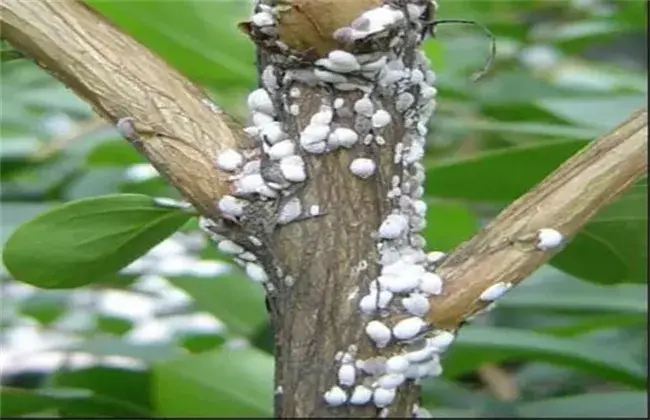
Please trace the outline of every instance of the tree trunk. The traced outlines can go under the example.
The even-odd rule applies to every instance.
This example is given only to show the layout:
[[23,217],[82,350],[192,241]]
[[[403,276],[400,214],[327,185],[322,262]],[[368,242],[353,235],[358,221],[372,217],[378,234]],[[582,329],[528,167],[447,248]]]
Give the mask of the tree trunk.
[[[259,47],[261,89],[250,97],[253,108],[273,114],[254,118],[253,128],[243,130],[175,70],[78,1],[45,2],[5,0],[0,4],[2,36],[88,101],[102,117],[120,125],[129,140],[204,217],[204,226],[254,251],[254,259],[242,252],[236,259],[253,279],[265,282],[276,340],[276,417],[407,417],[417,414],[417,380],[440,373],[437,356],[449,345],[460,325],[547,260],[601,208],[647,171],[647,110],[638,111],[616,130],[591,144],[501,213],[489,226],[442,261],[439,254],[426,255],[418,229],[423,227],[424,202],[420,201],[424,172],[418,161],[422,157],[427,121],[435,106],[434,74],[428,72],[428,62],[417,50],[433,8],[427,0],[296,0],[278,3],[274,14],[260,14],[242,25]],[[256,166],[267,182],[250,195],[240,173],[242,156]],[[305,165],[306,181],[294,157],[289,176],[278,164],[278,156],[297,155]],[[268,144],[287,139],[294,148],[270,150]],[[240,201],[229,194],[244,195],[245,211],[239,208]],[[261,125],[272,117],[282,128]],[[280,196],[270,200],[261,200],[260,193]],[[351,62],[342,49],[355,54]],[[315,61],[339,50],[326,61]],[[334,62],[337,72],[325,72]]]

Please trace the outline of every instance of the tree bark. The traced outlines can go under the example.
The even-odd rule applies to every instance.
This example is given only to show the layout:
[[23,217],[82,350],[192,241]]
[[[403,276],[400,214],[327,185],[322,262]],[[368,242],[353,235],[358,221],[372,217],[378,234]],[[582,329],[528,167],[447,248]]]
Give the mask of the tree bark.
[[[412,380],[400,386],[395,402],[383,411],[374,405],[329,407],[322,395],[337,383],[337,352],[353,353],[356,360],[367,360],[378,355],[389,356],[405,351],[401,342],[379,350],[363,331],[370,318],[359,313],[359,299],[368,293],[370,282],[379,276],[381,268],[376,232],[394,206],[387,198],[395,175],[400,176],[404,167],[395,163],[395,148],[408,130],[404,115],[395,109],[395,96],[374,95],[374,107],[389,110],[392,122],[380,133],[386,144],[361,145],[322,154],[303,154],[309,178],[295,194],[305,210],[317,205],[322,215],[273,229],[266,244],[272,258],[266,272],[279,267],[282,275],[275,275],[272,322],[276,333],[276,417],[375,417],[379,415],[410,417],[418,397],[417,386]],[[2,36],[90,103],[101,116],[114,123],[130,117],[134,123],[128,139],[204,217],[214,221],[222,219],[215,203],[231,190],[228,174],[215,168],[214,163],[221,150],[251,147],[250,138],[196,87],[150,52],[78,1],[41,2],[37,1],[5,0],[0,4]],[[441,295],[431,296],[427,330],[456,332],[462,322],[486,308],[479,296],[493,284],[516,284],[553,255],[553,250],[539,250],[538,230],[550,228],[570,239],[598,210],[613,200],[624,189],[647,172],[647,110],[640,110],[613,132],[589,145],[527,194],[503,211],[491,224],[452,253],[434,269],[445,280]],[[312,56],[321,57],[340,46],[332,37],[333,32],[380,4],[379,0],[350,0],[346,8],[333,7],[332,0],[296,0],[278,26],[280,40],[294,51],[312,51],[302,56],[308,69],[314,69]],[[296,140],[323,103],[332,107],[339,98],[348,109],[364,94],[358,90],[339,91],[279,77],[279,86],[271,93],[288,137]],[[269,50],[269,43],[258,46],[264,63],[278,63],[277,75],[282,76],[299,65]],[[377,163],[377,171],[368,179],[361,179],[349,173],[352,159],[365,156]],[[405,40],[405,64],[414,65],[418,39]],[[382,320],[391,326],[407,315],[394,306]],[[337,114],[336,121],[341,127],[355,128],[354,114]],[[388,46],[381,41],[367,51],[380,51]],[[287,108],[294,104],[299,107],[296,115]]]

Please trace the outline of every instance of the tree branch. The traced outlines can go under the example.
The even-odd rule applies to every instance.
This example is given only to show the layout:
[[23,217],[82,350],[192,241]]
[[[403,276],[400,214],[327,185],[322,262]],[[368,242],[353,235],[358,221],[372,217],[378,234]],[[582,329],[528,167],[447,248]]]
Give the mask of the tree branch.
[[136,134],[129,139],[132,143],[182,195],[205,214],[217,217],[215,202],[227,191],[227,174],[215,169],[214,161],[220,151],[237,146],[246,141],[245,135],[230,117],[218,110],[208,97],[183,76],[147,49],[116,28],[81,2],[69,0],[53,2],[41,1],[4,0],[0,5],[0,30],[4,38],[88,102],[98,114],[115,124],[122,118],[132,118]]
[[[376,229],[394,208],[387,196],[394,178],[418,178],[404,170],[407,165],[396,165],[395,148],[409,130],[417,132],[395,108],[395,96],[373,94],[373,107],[390,111],[392,122],[382,133],[384,144],[361,145],[327,154],[303,153],[310,177],[297,196],[304,208],[319,205],[325,216],[279,228],[269,245],[277,265],[284,273],[278,292],[276,323],[276,382],[279,386],[275,413],[283,416],[376,416],[378,412],[373,405],[332,408],[323,403],[323,393],[337,382],[335,353],[353,348],[361,359],[398,354],[409,344],[399,343],[378,350],[363,332],[367,319],[359,315],[359,300],[381,270]],[[78,1],[49,2],[5,0],[0,4],[2,36],[67,85],[113,123],[132,117],[136,133],[127,133],[130,141],[203,215],[215,221],[221,218],[214,204],[231,186],[226,175],[213,166],[219,151],[245,146],[249,141],[242,129],[218,109],[190,82],[150,52]],[[438,328],[455,331],[462,322],[485,306],[478,298],[491,284],[517,283],[552,255],[536,249],[537,229],[552,228],[570,238],[596,212],[647,171],[647,111],[639,111],[613,133],[587,147],[529,193],[515,202],[474,238],[449,255],[435,271],[445,279],[443,293],[430,299],[429,323]],[[293,50],[314,50],[319,57],[339,45],[332,41],[332,32],[352,22],[360,13],[381,4],[382,0],[354,0],[345,8],[334,7],[334,0],[293,0],[291,12],[284,15],[278,28],[280,39]],[[294,140],[325,101],[341,100],[348,109],[363,96],[359,91],[338,91],[281,78],[280,89],[270,92],[284,117],[281,128]],[[388,415],[400,417],[410,416],[418,394],[412,380],[401,389]],[[425,61],[412,58],[419,40],[414,37],[403,41],[404,49],[397,52],[387,42],[382,46],[414,69],[422,72]],[[350,161],[366,153],[378,162],[374,178],[362,179],[350,175]],[[427,87],[421,81],[410,88],[419,112],[428,107],[421,91]],[[336,115],[340,127],[357,128],[354,113]],[[271,53],[262,47],[261,58],[270,63]],[[294,98],[298,115],[286,111]],[[410,5],[423,6],[427,1],[409,0]],[[291,99],[291,87],[301,94]],[[391,0],[391,4],[401,7],[401,1]],[[378,245],[394,246],[389,240]],[[274,69],[285,76],[285,68]]]
[[574,236],[579,230],[597,211],[613,201],[617,196],[636,180],[647,173],[647,152],[648,148],[647,109],[636,110],[633,115],[610,133],[591,143],[567,161],[533,189],[506,208],[487,226],[470,240],[459,247],[435,270],[445,280],[443,294],[431,298],[428,320],[439,328],[454,330],[464,321],[483,309],[487,303],[478,299],[482,292],[492,285],[503,283],[517,284],[550,258],[555,253],[538,249],[535,245],[538,241],[537,230],[547,228],[555,229],[568,239]]

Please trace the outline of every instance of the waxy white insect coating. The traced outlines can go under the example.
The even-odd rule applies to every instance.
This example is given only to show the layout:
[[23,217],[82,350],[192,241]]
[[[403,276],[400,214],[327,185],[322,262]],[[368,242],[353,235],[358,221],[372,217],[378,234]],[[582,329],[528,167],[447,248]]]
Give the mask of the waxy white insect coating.
[[413,293],[408,297],[402,299],[402,303],[405,309],[411,314],[417,316],[423,316],[428,313],[429,309],[429,302],[427,298],[423,295],[418,293]]
[[374,320],[369,322],[366,326],[365,331],[378,348],[382,348],[387,345],[391,338],[391,330],[384,324],[380,321]]
[[438,295],[442,293],[443,283],[441,277],[434,273],[426,272],[420,277],[420,281],[419,288],[423,293],[431,295]]
[[367,72],[374,72],[381,69],[381,68],[385,66],[387,61],[387,57],[383,56],[378,59],[374,61],[366,63],[362,65],[362,71]]
[[392,389],[396,388],[402,384],[406,380],[405,376],[401,373],[388,373],[379,378],[378,383],[379,387],[387,389]]
[[335,129],[328,137],[328,142],[332,148],[338,147],[342,147],[349,148],[353,146],[357,143],[358,139],[358,134],[353,130],[343,127]]
[[272,15],[268,13],[264,12],[261,12],[254,14],[251,19],[251,20],[254,25],[259,27],[270,26],[274,25],[274,20]]
[[243,213],[245,207],[248,203],[245,201],[237,198],[230,195],[224,195],[220,200],[218,204],[219,210],[227,217],[240,217]]
[[373,401],[376,406],[380,408],[385,407],[389,405],[394,401],[396,394],[396,388],[389,389],[380,387],[375,389],[373,395]]
[[382,288],[387,290],[393,293],[400,293],[409,292],[415,289],[418,285],[418,278],[413,276],[405,275],[383,274],[377,279]]
[[351,397],[349,402],[354,405],[362,405],[366,404],[371,400],[373,393],[370,389],[362,385],[357,385],[354,389]]
[[289,92],[290,97],[295,99],[300,98],[301,94],[301,93],[300,89],[296,87],[292,87]]
[[562,245],[564,241],[564,236],[558,231],[554,229],[550,228],[541,228],[537,233],[538,241],[536,245],[538,249],[545,251],[553,249],[558,247]]
[[259,89],[255,90],[249,94],[247,102],[250,109],[255,112],[261,112],[271,116],[275,113],[274,107],[270,97],[268,93],[265,89]]
[[479,297],[480,300],[490,302],[496,300],[501,297],[512,287],[512,283],[500,282],[488,287]]
[[435,354],[435,349],[431,347],[427,347],[407,353],[405,356],[410,363],[411,363],[410,368],[414,364],[421,363],[431,358]]
[[257,283],[264,283],[268,281],[268,276],[264,269],[258,264],[252,262],[248,262],[245,267],[245,271],[248,277],[253,281]]
[[332,70],[337,72],[344,73],[356,71],[360,70],[361,67],[354,55],[345,51],[339,50],[334,50],[329,53],[328,56],[329,65],[325,65]]
[[342,386],[349,387],[354,385],[356,377],[356,371],[354,365],[350,364],[344,364],[339,367],[338,376],[339,384]]
[[347,400],[347,395],[345,391],[341,388],[337,386],[334,386],[327,391],[324,395],[324,399],[326,403],[330,406],[339,406],[344,404]]
[[455,338],[454,334],[447,331],[440,331],[436,336],[427,339],[427,346],[435,349],[437,353],[443,352],[452,344]]
[[363,297],[359,302],[359,308],[363,314],[370,315],[374,313],[377,309],[377,304],[378,296],[375,294],[370,294]]
[[417,336],[426,326],[426,322],[418,317],[412,317],[399,321],[393,328],[393,334],[397,339],[404,340],[409,340]]
[[283,176],[287,181],[294,182],[302,182],[306,180],[305,164],[303,160],[300,156],[296,155],[285,157],[280,160],[280,169]]
[[372,159],[364,158],[357,158],[352,161],[350,165],[350,169],[352,173],[360,178],[364,179],[368,178],[374,174],[376,168],[376,164]]
[[244,248],[241,246],[230,240],[222,240],[217,246],[218,250],[225,254],[232,255],[236,255],[244,252]]
[[439,251],[432,251],[427,254],[427,262],[431,264],[435,264],[441,261],[446,255],[446,253]]
[[401,355],[397,355],[388,359],[386,363],[386,369],[388,373],[404,373],[408,369],[409,365],[409,361],[405,356]]
[[373,127],[378,128],[382,128],[389,124],[391,122],[391,118],[390,114],[386,111],[382,109],[380,109],[375,112],[372,116],[372,123]]
[[347,82],[347,78],[343,75],[326,70],[316,68],[314,70],[314,74],[321,82],[328,83],[336,84],[343,83]]
[[421,90],[421,99],[424,101],[430,100],[434,98],[435,97],[437,93],[437,89],[431,86],[429,86],[425,84],[420,84]]
[[278,217],[278,223],[282,225],[287,224],[297,219],[301,215],[302,211],[302,206],[300,200],[295,197],[288,200],[285,204],[280,210]]
[[366,96],[356,101],[353,107],[354,111],[358,114],[368,117],[372,117],[374,113],[374,106],[371,100]]
[[300,136],[300,144],[304,147],[310,144],[321,142],[325,140],[328,136],[330,129],[329,125],[325,124],[308,124],[303,130]]
[[268,197],[274,197],[278,194],[269,188],[262,177],[258,172],[253,174],[247,175],[237,180],[234,185],[238,194],[248,195],[258,193]]
[[441,375],[443,370],[438,358],[435,357],[429,361],[418,366],[418,377],[422,378],[429,377],[433,377]]
[[244,162],[244,158],[240,153],[233,149],[227,149],[219,154],[216,161],[217,167],[225,171],[232,172],[239,168]]
[[247,251],[246,252],[242,252],[242,253],[238,255],[238,259],[239,258],[245,261],[252,262],[257,261],[257,257],[252,253]]
[[251,118],[253,122],[253,125],[260,128],[265,125],[273,122],[273,117],[269,115],[262,112],[253,112],[253,114]]
[[281,123],[274,121],[261,125],[260,130],[260,136],[265,139],[265,141],[271,144],[277,143],[287,137],[285,132],[282,129]]
[[425,153],[424,147],[418,143],[412,143],[408,151],[404,156],[404,162],[408,163],[412,163],[420,161],[424,157]]
[[289,156],[294,155],[295,151],[295,146],[293,140],[284,140],[280,142],[273,145],[268,151],[268,156],[273,160],[279,160],[285,157]]
[[385,239],[395,239],[402,235],[408,227],[408,220],[406,216],[399,214],[389,214],[386,218],[382,223],[379,228],[378,234],[380,238]]
[[[333,116],[333,112],[331,108],[327,107],[323,107],[321,110],[313,115],[310,120],[310,125],[320,125],[327,126],[331,123]],[[329,132],[329,127],[328,130]]]

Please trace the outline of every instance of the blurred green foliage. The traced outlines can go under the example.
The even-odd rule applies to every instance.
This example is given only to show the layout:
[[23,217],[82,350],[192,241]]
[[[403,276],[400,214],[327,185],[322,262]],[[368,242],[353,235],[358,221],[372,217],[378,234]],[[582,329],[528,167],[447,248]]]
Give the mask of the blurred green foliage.
[[[536,0],[504,1],[442,0],[438,18],[474,19],[489,27],[497,38],[498,55],[490,73],[475,84],[468,77],[484,63],[490,48],[482,33],[468,26],[439,25],[437,38],[424,45],[438,75],[439,104],[432,122],[427,155],[428,244],[435,249],[448,250],[467,239],[509,202],[528,190],[589,141],[611,129],[647,100],[646,1],[582,0],[549,2]],[[423,382],[423,404],[437,416],[460,417],[615,417],[647,415],[646,281],[647,277],[647,182],[645,178],[596,216],[563,251],[502,300],[498,308],[466,327],[444,361],[444,377]],[[12,274],[3,273],[3,285],[19,280],[44,288],[92,285],[95,291],[132,290],[134,276],[115,273],[182,225],[182,232],[197,229],[179,210],[152,206],[147,196],[179,196],[143,165],[144,161],[111,127],[102,123],[82,101],[32,63],[18,56],[3,42],[0,170],[4,264]],[[207,313],[224,324],[220,333],[186,333],[164,343],[139,343],[123,338],[135,327],[135,321],[103,313],[82,341],[54,346],[65,352],[81,351],[99,356],[122,356],[141,362],[134,368],[110,365],[56,370],[37,388],[1,387],[1,415],[122,416],[267,416],[271,414],[273,358],[262,291],[233,270],[210,282],[198,276],[168,275],[169,279],[192,303],[187,310]],[[235,27],[249,12],[248,1],[125,1],[87,0],[88,4],[209,91],[220,105],[242,121],[245,117],[245,94],[256,85],[253,47]],[[68,291],[40,290],[17,305],[21,316],[36,320],[42,330],[53,329],[69,309]],[[501,397],[503,384],[493,378],[484,367],[496,368],[515,392],[510,398]],[[224,259],[211,247],[199,250],[204,258]],[[245,337],[252,346],[242,350],[231,344]],[[2,325],[7,331],[13,326],[3,315]],[[141,194],[119,198],[116,193]]]

